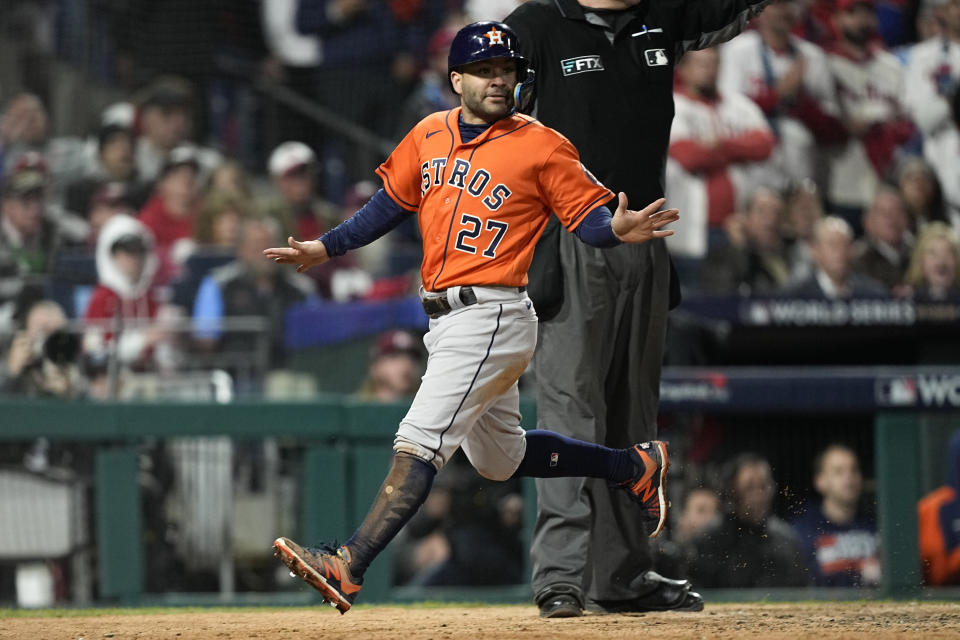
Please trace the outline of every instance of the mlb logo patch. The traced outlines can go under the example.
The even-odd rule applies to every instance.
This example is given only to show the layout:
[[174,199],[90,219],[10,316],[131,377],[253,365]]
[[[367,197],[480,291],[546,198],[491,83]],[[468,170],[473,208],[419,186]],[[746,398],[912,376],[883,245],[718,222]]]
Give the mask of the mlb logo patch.
[[549,466],[551,467],[555,467],[558,465],[559,455],[557,452],[552,452],[554,453],[551,453]]
[[652,67],[659,66],[666,66],[669,64],[669,60],[664,49],[661,48],[657,49],[649,49],[644,52],[647,65]]

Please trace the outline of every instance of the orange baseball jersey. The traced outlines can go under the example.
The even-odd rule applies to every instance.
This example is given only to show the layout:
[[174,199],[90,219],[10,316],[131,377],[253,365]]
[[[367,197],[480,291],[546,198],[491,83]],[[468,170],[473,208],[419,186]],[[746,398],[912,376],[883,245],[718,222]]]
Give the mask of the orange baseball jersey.
[[469,143],[461,143],[458,124],[461,108],[428,115],[409,132],[378,170],[386,192],[400,207],[417,214],[423,242],[424,257],[421,268],[423,286],[431,292],[458,285],[525,286],[534,248],[553,212],[570,232],[575,229],[589,211],[611,200],[615,195],[595,179],[580,163],[578,152],[564,136],[527,116],[515,115],[499,120]]

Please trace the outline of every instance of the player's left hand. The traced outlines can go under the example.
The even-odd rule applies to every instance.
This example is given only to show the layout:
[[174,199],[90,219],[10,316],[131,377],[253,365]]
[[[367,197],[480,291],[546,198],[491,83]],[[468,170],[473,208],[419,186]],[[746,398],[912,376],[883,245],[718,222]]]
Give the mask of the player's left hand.
[[640,211],[627,210],[627,198],[624,192],[619,192],[618,197],[618,206],[611,219],[611,227],[615,235],[621,242],[630,243],[641,243],[654,238],[663,238],[674,234],[673,230],[661,228],[679,219],[679,213],[677,209],[658,210],[665,202],[664,198],[658,199]]

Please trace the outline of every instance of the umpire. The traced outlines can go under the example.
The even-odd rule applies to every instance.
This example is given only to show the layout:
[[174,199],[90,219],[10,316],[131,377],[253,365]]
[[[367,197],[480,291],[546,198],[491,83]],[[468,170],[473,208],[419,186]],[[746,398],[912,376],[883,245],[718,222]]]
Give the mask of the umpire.
[[[537,74],[529,113],[567,136],[580,151],[582,161],[609,189],[626,192],[630,203],[647,203],[663,196],[666,156],[673,114],[673,73],[676,60],[687,50],[711,47],[737,35],[769,0],[529,0],[504,21],[518,33],[521,50]],[[563,434],[617,448],[655,438],[660,375],[668,311],[679,302],[679,288],[663,239],[601,251],[578,242],[555,225],[542,237],[530,271],[530,292],[542,321],[534,369],[551,374],[538,376],[538,423]],[[704,602],[686,580],[668,580],[651,571],[652,557],[646,533],[627,502],[604,482],[580,478],[538,479],[538,514],[532,551],[534,592],[541,617],[579,617],[584,607],[606,611],[701,610]]]

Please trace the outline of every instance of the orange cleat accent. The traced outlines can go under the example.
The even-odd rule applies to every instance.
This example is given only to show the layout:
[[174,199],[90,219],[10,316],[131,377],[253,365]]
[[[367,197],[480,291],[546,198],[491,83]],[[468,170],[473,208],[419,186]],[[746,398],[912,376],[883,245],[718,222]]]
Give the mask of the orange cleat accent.
[[629,451],[631,458],[642,472],[638,475],[618,485],[644,508],[644,521],[653,528],[648,537],[653,538],[659,535],[666,521],[668,505],[665,494],[666,484],[666,476],[669,465],[666,444],[660,440],[635,444]]
[[324,601],[333,605],[343,614],[350,609],[363,584],[353,582],[349,571],[350,551],[345,545],[335,549],[333,545],[322,545],[318,548],[302,547],[288,538],[282,537],[274,541],[275,555],[296,575],[322,594]]

